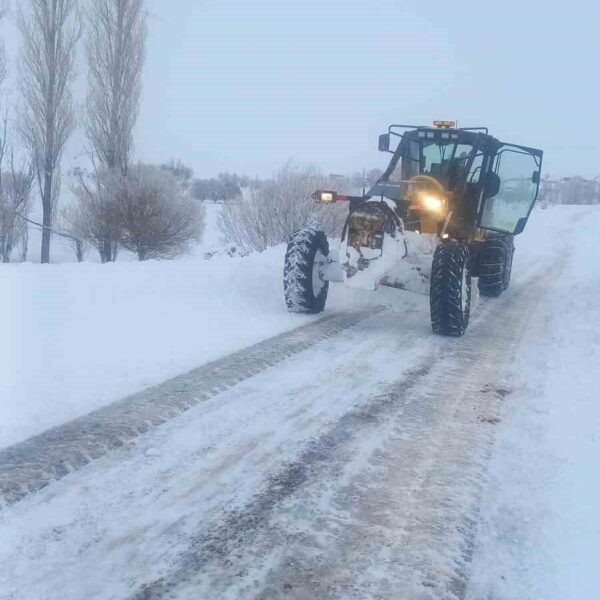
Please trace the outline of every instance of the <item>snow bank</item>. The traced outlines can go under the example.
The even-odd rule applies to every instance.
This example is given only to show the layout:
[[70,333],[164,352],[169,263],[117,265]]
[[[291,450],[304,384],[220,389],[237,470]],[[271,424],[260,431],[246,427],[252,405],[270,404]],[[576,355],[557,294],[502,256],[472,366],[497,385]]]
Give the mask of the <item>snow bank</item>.
[[281,286],[283,249],[275,248],[264,253],[243,258],[217,257],[208,261],[192,259],[140,263],[36,265],[31,264],[3,266],[0,287],[3,337],[0,345],[1,377],[0,446],[5,446],[133,392],[195,367],[203,363],[305,322],[305,318],[287,313],[283,304]]

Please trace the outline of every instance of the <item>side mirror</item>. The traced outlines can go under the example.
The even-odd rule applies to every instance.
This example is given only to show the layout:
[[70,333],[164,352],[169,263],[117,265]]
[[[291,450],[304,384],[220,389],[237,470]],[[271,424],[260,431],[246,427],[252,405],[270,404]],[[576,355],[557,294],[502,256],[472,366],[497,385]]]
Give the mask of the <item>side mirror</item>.
[[493,173],[489,173],[486,179],[485,192],[486,197],[490,198],[498,194],[501,186],[501,182],[500,178],[497,174],[492,172]]
[[534,171],[532,177],[532,182],[535,184],[539,184],[540,180],[540,171]]
[[390,135],[388,132],[387,134],[383,134],[379,136],[379,140],[378,147],[379,151],[384,152],[389,152],[390,150]]

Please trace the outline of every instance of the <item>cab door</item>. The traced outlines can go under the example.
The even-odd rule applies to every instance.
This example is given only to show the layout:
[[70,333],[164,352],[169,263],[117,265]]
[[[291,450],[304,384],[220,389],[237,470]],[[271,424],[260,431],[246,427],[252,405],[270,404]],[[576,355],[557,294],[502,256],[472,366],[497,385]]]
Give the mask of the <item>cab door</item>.
[[521,233],[524,229],[538,194],[543,152],[540,150],[509,144],[502,143],[492,159],[490,173],[487,180],[492,183],[484,193],[479,212],[479,227],[507,233],[515,235]]

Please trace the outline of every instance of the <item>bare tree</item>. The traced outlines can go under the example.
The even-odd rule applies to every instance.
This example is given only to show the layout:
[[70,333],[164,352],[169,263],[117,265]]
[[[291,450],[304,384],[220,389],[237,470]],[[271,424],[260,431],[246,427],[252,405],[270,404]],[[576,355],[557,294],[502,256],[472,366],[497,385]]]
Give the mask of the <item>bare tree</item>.
[[146,28],[146,13],[143,8],[143,0],[95,0],[88,5],[86,13],[87,34],[86,39],[86,49],[88,68],[88,89],[84,125],[92,161],[98,173],[94,190],[80,186],[80,209],[78,213],[79,224],[82,228],[86,212],[91,220],[87,227],[89,231],[93,231],[93,245],[98,248],[103,262],[116,261],[120,230],[115,220],[115,195],[108,192],[117,175],[127,175],[133,144],[133,129],[138,115],[142,83],[141,78],[145,52]]
[[299,166],[289,162],[276,173],[272,181],[265,182],[258,188],[245,190],[244,196],[226,203],[219,217],[218,224],[227,241],[236,244],[245,251],[252,250],[262,251],[270,246],[286,242],[294,232],[312,223],[316,224],[327,233],[339,233],[347,215],[347,207],[316,205],[311,199],[311,194],[318,189],[328,189],[334,186],[339,192],[339,182],[334,185],[332,181],[313,166]]
[[[0,87],[3,84],[6,77],[7,71],[7,64],[5,46],[3,40],[0,40]],[[0,21],[5,17],[7,10],[7,5],[6,0],[0,0]]]
[[[0,193],[2,193],[2,186],[1,173],[8,146],[7,135],[8,137],[8,107],[6,107],[3,112],[2,121],[2,129],[0,135]],[[3,86],[7,73],[7,67],[5,47],[3,40],[0,40],[0,97],[4,94]],[[0,23],[6,14],[6,4],[4,0],[0,0]]]
[[[12,251],[19,244],[24,247],[28,238],[28,232],[26,218],[30,210],[31,191],[34,178],[34,173],[31,163],[25,163],[16,168],[14,154],[8,143],[8,109],[6,109],[2,118],[2,126],[0,132],[0,257],[3,263],[10,262]],[[5,76],[4,48],[0,43],[0,87]],[[5,161],[8,156],[10,165],[5,169]],[[4,15],[0,7],[0,18]]]
[[191,182],[194,174],[193,169],[187,166],[180,160],[171,159],[168,163],[161,164],[160,167],[170,172],[176,179],[184,191],[190,189]]
[[21,262],[26,262],[28,254],[29,238],[29,230],[26,224],[21,230],[21,235],[18,241],[19,257]]
[[80,23],[76,0],[29,0],[29,9],[25,10],[21,4],[18,13],[18,23],[23,39],[20,70],[20,88],[23,104],[19,122],[19,130],[34,165],[43,209],[43,222],[41,252],[41,263],[48,263],[50,259],[50,241],[52,222],[60,187],[60,163],[65,145],[74,128],[74,119],[71,86],[75,74],[74,69],[75,50],[81,31]]
[[184,193],[174,176],[160,167],[138,164],[130,168],[126,176],[121,176],[116,195],[116,204],[118,208],[122,228],[121,242],[124,247],[137,254],[140,261],[152,258],[171,258],[187,251],[193,242],[200,239],[204,224],[204,209],[202,205]]
[[10,160],[10,170],[1,173],[2,187],[0,194],[0,254],[3,262],[8,264],[13,250],[19,243],[23,244],[27,237],[27,223],[25,219],[30,211],[31,192],[35,176],[33,167],[30,163],[26,163],[17,168],[11,151]]
[[71,205],[64,208],[61,215],[63,224],[63,229],[76,238],[84,240],[97,249],[103,263],[110,262],[116,260],[117,245],[121,232],[120,216],[117,205],[117,195],[121,176],[115,171],[105,169],[97,171],[91,175],[78,171],[74,173],[76,182],[73,188],[76,201]]
[[87,31],[86,48],[89,73],[85,128],[94,161],[101,169],[116,169],[125,174],[128,169],[133,142],[133,130],[138,114],[141,91],[141,82],[146,34],[146,13],[143,8],[143,0],[95,0],[89,4],[86,16]]

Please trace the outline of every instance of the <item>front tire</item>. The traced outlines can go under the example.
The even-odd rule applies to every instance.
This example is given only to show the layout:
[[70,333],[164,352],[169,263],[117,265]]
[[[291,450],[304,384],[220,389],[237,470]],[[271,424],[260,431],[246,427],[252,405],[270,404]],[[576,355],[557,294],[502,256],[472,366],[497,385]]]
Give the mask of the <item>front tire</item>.
[[434,333],[449,336],[461,336],[465,333],[469,321],[471,301],[471,276],[469,268],[469,250],[467,245],[452,241],[440,244],[436,249],[433,260],[430,284],[430,304],[431,322]]
[[322,231],[309,227],[295,233],[291,238],[288,244],[285,259],[283,280],[285,301],[289,311],[315,314],[324,310],[328,292],[329,282],[323,279],[320,273],[320,264],[325,260],[329,253],[327,237]]

